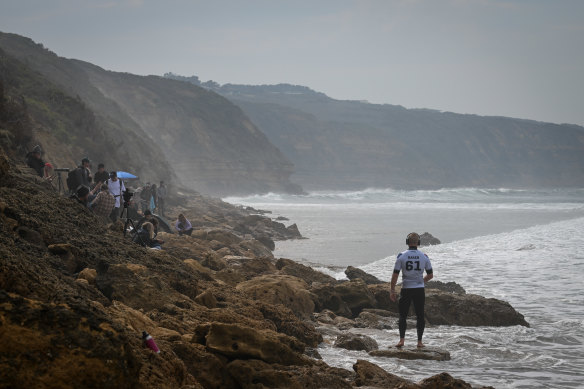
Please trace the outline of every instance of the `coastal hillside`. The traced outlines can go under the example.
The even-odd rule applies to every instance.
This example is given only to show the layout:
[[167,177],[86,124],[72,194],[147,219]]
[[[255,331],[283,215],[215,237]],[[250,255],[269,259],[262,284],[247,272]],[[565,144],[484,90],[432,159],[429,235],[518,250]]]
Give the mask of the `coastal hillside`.
[[[0,47],[5,57],[18,62],[18,66],[51,83],[52,87],[71,100],[76,100],[94,120],[98,131],[89,131],[89,136],[106,145],[98,149],[87,147],[87,137],[77,136],[76,129],[60,126],[60,121],[48,121],[37,115],[37,120],[46,128],[51,138],[36,137],[46,150],[47,161],[62,152],[56,139],[67,139],[77,160],[86,155],[95,162],[105,159],[112,168],[131,170],[147,181],[165,180],[186,188],[217,195],[258,193],[271,191],[288,192],[300,192],[302,188],[291,183],[289,177],[293,171],[293,165],[246,116],[238,107],[220,95],[197,86],[153,76],[146,77],[108,71],[83,61],[62,58],[29,39],[13,34],[0,33]],[[16,89],[27,101],[30,90],[22,90],[6,81],[5,90]],[[43,99],[37,105],[48,104]],[[118,159],[110,158],[114,152]]]
[[[13,158],[23,161],[26,154],[37,144],[42,145],[43,159],[57,168],[75,168],[86,155],[94,160],[94,164],[105,161],[108,169],[126,170],[153,177],[168,177],[172,180],[174,174],[160,152],[142,137],[137,137],[135,131],[141,131],[138,127],[116,121],[93,110],[77,96],[67,92],[63,87],[52,82],[23,62],[18,60],[0,49],[0,146]],[[147,174],[141,163],[144,154],[151,155],[160,161]]]
[[[506,187],[519,188],[542,187],[584,187],[584,128],[576,125],[546,123],[505,117],[487,117],[421,109],[407,109],[401,106],[372,104],[365,102],[336,100],[306,87],[281,84],[277,85],[251,86],[227,84],[221,86],[209,82],[201,84],[225,96],[238,105],[269,138],[295,165],[293,179],[307,189],[362,189],[367,187],[420,188],[463,187]],[[167,74],[167,76],[197,83],[198,79]]]

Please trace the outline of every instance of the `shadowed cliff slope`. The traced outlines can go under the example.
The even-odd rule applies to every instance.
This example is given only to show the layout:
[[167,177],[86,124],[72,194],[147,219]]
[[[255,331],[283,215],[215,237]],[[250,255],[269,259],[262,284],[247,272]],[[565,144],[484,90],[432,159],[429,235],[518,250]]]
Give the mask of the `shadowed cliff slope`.
[[[0,33],[0,45],[5,57],[18,62],[20,67],[36,73],[37,78],[44,79],[69,100],[75,100],[94,122],[92,130],[81,136],[70,126],[60,127],[58,122],[37,116],[37,120],[46,128],[47,138],[35,133],[48,153],[46,158],[58,158],[60,141],[67,140],[73,150],[68,154],[75,155],[75,160],[87,155],[92,159],[107,162],[110,168],[127,169],[137,173],[145,180],[155,181],[163,179],[206,193],[223,195],[274,191],[298,192],[302,189],[288,181],[294,167],[283,155],[251,122],[240,109],[224,98],[197,86],[153,76],[147,77],[107,71],[85,62],[62,58],[29,39],[12,34]],[[34,88],[24,90],[6,82],[5,88],[14,88],[27,100]],[[91,142],[102,142],[106,147],[91,148],[86,145]],[[51,100],[51,96],[42,96],[37,105],[47,104],[46,99]],[[41,107],[40,111],[53,112],[53,107]],[[71,112],[77,114],[76,108],[70,107]]]
[[140,138],[136,139],[131,131],[126,131],[127,127],[90,109],[79,97],[67,93],[64,89],[0,49],[0,69],[2,89],[0,95],[2,103],[0,129],[3,133],[1,144],[6,151],[13,153],[13,157],[23,160],[27,152],[36,144],[42,145],[44,160],[59,168],[72,168],[80,163],[81,158],[87,156],[100,160],[95,162],[107,162],[108,168],[142,172],[140,161],[144,152],[162,160],[150,173],[163,177],[173,177],[170,168],[158,151]]

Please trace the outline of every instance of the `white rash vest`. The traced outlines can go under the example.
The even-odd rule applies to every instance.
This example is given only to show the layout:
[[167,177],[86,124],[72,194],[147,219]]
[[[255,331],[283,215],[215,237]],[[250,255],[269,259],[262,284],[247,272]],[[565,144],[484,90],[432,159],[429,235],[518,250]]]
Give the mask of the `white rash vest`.
[[425,269],[428,274],[432,274],[432,266],[429,257],[424,253],[416,249],[416,250],[411,249],[400,253],[397,257],[394,268],[394,273],[398,273],[402,270],[402,288],[408,289],[411,288],[424,288],[423,274]]

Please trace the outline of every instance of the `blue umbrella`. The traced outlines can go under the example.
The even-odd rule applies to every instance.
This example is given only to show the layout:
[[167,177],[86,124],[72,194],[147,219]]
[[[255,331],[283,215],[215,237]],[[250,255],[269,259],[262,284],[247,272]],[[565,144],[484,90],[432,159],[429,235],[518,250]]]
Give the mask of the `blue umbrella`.
[[121,179],[128,179],[126,180],[138,179],[139,177],[130,173],[122,171],[117,171],[117,177]]

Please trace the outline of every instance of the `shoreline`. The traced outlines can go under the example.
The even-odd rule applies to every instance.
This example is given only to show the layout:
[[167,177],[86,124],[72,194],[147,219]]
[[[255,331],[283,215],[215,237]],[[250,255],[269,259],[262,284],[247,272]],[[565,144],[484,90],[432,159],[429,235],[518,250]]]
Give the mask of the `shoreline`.
[[[197,196],[186,214],[197,228],[191,237],[159,233],[165,243],[161,251],[145,249],[124,239],[117,224],[105,225],[73,201],[59,196],[25,169],[9,163],[1,172],[0,197],[2,272],[11,276],[0,280],[0,317],[9,330],[3,333],[2,342],[8,349],[0,363],[7,382],[15,388],[35,385],[42,380],[50,379],[67,387],[73,382],[109,387],[113,384],[109,377],[115,377],[115,387],[184,387],[190,385],[205,387],[249,387],[253,381],[262,382],[267,387],[282,387],[280,380],[290,377],[296,382],[308,388],[331,387],[350,387],[367,382],[374,387],[376,381],[362,381],[373,370],[377,379],[386,379],[388,373],[371,364],[357,361],[352,371],[327,366],[312,352],[323,339],[313,315],[338,321],[346,330],[364,323],[387,322],[381,315],[391,315],[392,306],[387,305],[387,285],[367,285],[361,278],[340,282],[294,261],[274,258],[268,247],[273,238],[298,231],[262,217],[241,213],[235,207],[217,200]],[[154,355],[142,345],[139,334],[146,330],[156,341],[162,353]],[[487,299],[436,291],[433,295],[451,301],[472,298],[482,302]],[[430,377],[430,382],[460,382],[450,376]],[[511,309],[508,325],[522,317]],[[46,359],[46,337],[51,339],[49,351],[53,358]],[[442,316],[433,317],[429,311],[428,320],[453,320]],[[28,347],[19,343],[23,333],[27,333]],[[225,339],[242,339],[235,343],[224,344]],[[483,316],[485,323],[500,318]],[[61,363],[68,363],[69,369],[58,369]],[[15,363],[22,367],[17,371],[9,367]],[[417,387],[427,387],[430,383],[419,382]],[[89,377],[83,365],[92,367]],[[42,360],[46,369],[37,369]],[[51,311],[55,316],[38,314]]]

